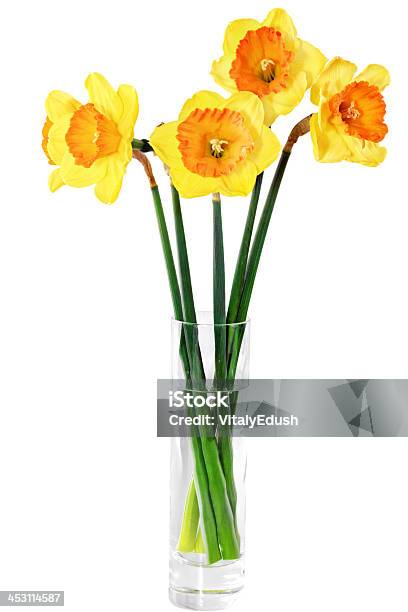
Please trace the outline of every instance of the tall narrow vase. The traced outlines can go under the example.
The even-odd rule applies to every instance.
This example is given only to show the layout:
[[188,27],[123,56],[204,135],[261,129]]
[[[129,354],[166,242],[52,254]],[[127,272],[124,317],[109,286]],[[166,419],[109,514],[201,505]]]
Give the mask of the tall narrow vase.
[[[193,407],[187,411],[190,417],[207,416],[212,420],[213,426],[195,425],[189,428],[189,436],[171,439],[170,553],[170,600],[177,606],[200,610],[218,610],[227,608],[236,600],[244,582],[245,518],[245,485],[246,457],[243,437],[233,436],[229,417],[234,414],[239,389],[249,377],[249,322],[230,325],[213,325],[210,314],[202,315],[197,324],[172,321],[172,379],[194,398]],[[227,357],[226,377],[222,379],[217,375],[217,357],[221,346]],[[221,406],[214,407],[204,399],[217,397],[218,391],[224,399]]]

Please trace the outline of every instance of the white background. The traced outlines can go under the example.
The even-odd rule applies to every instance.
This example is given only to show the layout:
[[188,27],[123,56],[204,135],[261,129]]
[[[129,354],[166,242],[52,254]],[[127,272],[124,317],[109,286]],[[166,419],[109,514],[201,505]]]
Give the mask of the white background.
[[[102,71],[114,84],[133,83],[140,94],[140,114],[135,135],[146,138],[158,122],[175,119],[182,102],[199,88],[217,88],[208,74],[212,60],[220,56],[224,29],[230,20],[242,17],[264,18],[273,5],[260,0],[148,1],[72,0],[67,3],[42,0],[3,3],[0,25],[1,67],[0,365],[0,589],[65,589],[67,611],[171,610],[167,598],[168,441],[155,439],[155,380],[169,375],[171,305],[149,190],[139,165],[131,163],[119,200],[112,208],[98,203],[91,190],[62,189],[52,196],[46,187],[49,170],[39,145],[47,91],[60,87],[85,100],[84,79],[90,71]],[[324,165],[314,162],[309,136],[296,145],[276,207],[252,301],[252,376],[257,377],[408,377],[406,358],[408,297],[406,290],[408,208],[406,194],[407,82],[405,21],[402,2],[292,0],[285,3],[301,37],[319,46],[329,58],[338,54],[359,64],[384,63],[391,71],[393,84],[386,92],[389,128],[387,161],[377,170],[349,164]],[[407,445],[405,439],[268,439],[249,444],[247,585],[236,610],[364,612],[407,611],[406,566],[408,500],[406,490]],[[183,202],[197,306],[211,308],[211,205],[206,198]],[[248,203],[247,199],[223,199],[228,279],[232,273]],[[301,107],[273,127],[283,142],[293,124],[312,109],[307,95]],[[170,213],[166,178],[157,159],[154,165]]]

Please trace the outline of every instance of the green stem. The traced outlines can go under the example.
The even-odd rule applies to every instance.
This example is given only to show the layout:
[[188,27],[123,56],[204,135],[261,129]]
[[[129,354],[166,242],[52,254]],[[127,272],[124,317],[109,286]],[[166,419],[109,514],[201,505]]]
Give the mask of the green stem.
[[[243,288],[244,286],[248,257],[258,205],[263,178],[263,172],[257,176],[252,194],[240,248],[237,260],[228,308],[227,323],[241,322],[237,317]],[[239,333],[236,327],[230,325],[227,331],[227,360],[233,351],[233,344],[239,342]]]
[[131,145],[132,143],[132,149],[138,151],[140,151],[144,153],[153,151],[153,149],[147,139],[140,139],[142,140],[137,139],[133,139]]
[[[244,283],[248,257],[259,200],[263,178],[263,172],[257,176],[252,194],[237,261],[231,291],[227,316],[227,323],[233,323],[237,321],[237,316]],[[228,486],[229,496],[232,509],[235,517],[237,498],[235,483],[233,477],[233,451],[230,437],[224,435],[220,440],[220,452]],[[233,345],[238,341],[238,331],[236,327],[229,325],[227,331],[227,357],[231,354]],[[231,402],[230,410],[234,411],[234,402]]]
[[205,546],[203,540],[201,528],[199,528],[195,545],[194,550],[194,552],[199,553],[205,553]]
[[[213,434],[205,427],[200,427],[200,438],[203,456],[207,472],[211,500],[214,513],[220,549],[223,559],[236,559],[239,555],[239,547],[235,531],[233,515],[229,502],[224,474],[218,452],[217,442]],[[187,343],[191,367],[191,377],[198,390],[205,391],[205,374],[199,348],[196,326],[188,323],[195,322],[195,310],[187,249],[179,195],[176,189],[172,185],[172,194],[177,240],[184,309],[186,317]],[[205,521],[205,512],[201,517]],[[189,321],[187,316],[194,319]]]
[[257,176],[254,188],[252,194],[240,248],[237,261],[231,291],[227,316],[227,323],[233,323],[237,321],[237,317],[242,290],[244,285],[245,275],[251,239],[259,200],[263,177],[263,172]]
[[[217,562],[221,557],[218,544],[216,524],[210,495],[209,476],[207,475],[206,464],[200,439],[197,432],[192,432],[192,445],[195,462],[195,469],[196,481],[199,489],[202,508],[202,520],[207,548],[208,562],[211,564]],[[160,195],[158,188],[155,184],[151,189],[158,223],[163,252],[165,260],[175,316],[177,320],[183,321],[183,311],[180,291],[170,242],[165,218]],[[187,380],[190,376],[190,367],[185,342],[182,335],[180,346],[180,353]]]
[[[183,320],[183,309],[179,285],[170,241],[159,190],[157,186],[151,188],[162,247],[167,273],[172,301],[174,314],[176,320]],[[187,379],[190,377],[190,370],[187,352],[186,345],[182,338],[180,344],[180,354]]]
[[272,214],[281,183],[290,156],[290,152],[283,151],[280,158],[265,204],[254,239],[252,247],[249,255],[246,276],[237,315],[237,322],[245,321],[248,311],[250,301],[259,263]]
[[233,450],[230,432],[226,429],[221,431],[219,439],[219,451],[225,478],[227,492],[232,514],[234,518],[234,523],[238,542],[239,540],[239,535],[236,522],[236,515],[237,495],[234,477],[233,466]]
[[181,297],[176,270],[173,257],[171,245],[168,232],[160,195],[158,187],[156,186],[152,188],[152,193],[162,246],[170,288],[173,306],[175,317],[179,320],[183,320],[183,310]]
[[195,372],[198,376],[198,380],[194,380],[197,385],[201,385],[205,384],[205,376],[204,369],[198,344],[198,337],[196,325],[197,320],[196,315],[189,262],[184,226],[179,195],[175,187],[171,185],[172,198],[179,267],[183,308],[184,315],[179,320],[188,323],[183,328],[187,343],[187,349],[191,368],[191,372]]
[[180,552],[191,552],[195,550],[198,529],[199,521],[199,509],[194,480],[192,480],[190,484],[185,504],[182,523],[177,548]]
[[[213,194],[213,299],[214,321],[215,353],[215,380],[217,389],[222,389],[225,384],[227,371],[226,346],[227,338],[225,304],[225,270],[223,236],[221,202],[219,194]],[[235,517],[237,497],[233,471],[233,452],[229,426],[219,427],[219,436],[218,447],[225,478],[228,498],[234,518],[236,533],[238,539]],[[223,408],[223,415],[230,411]]]
[[[246,320],[250,301],[259,264],[260,259],[268,229],[271,217],[282,180],[290,154],[284,150],[281,155],[258,225],[249,256],[246,275],[236,319],[238,323]],[[228,379],[235,379],[237,365],[244,332],[241,325],[239,332],[234,335],[234,341],[231,346],[231,351],[229,356],[228,373]]]
[[[236,319],[237,323],[245,321],[248,313],[249,305],[262,252],[274,207],[284,173],[292,151],[293,146],[297,141],[299,137],[310,131],[310,115],[295,125],[290,134],[287,142],[283,149],[262,213],[249,255],[246,274],[239,306]],[[238,341],[233,344],[228,366],[228,379],[234,379],[236,371],[244,329],[239,335]]]
[[191,323],[196,323],[196,315],[189,262],[185,233],[179,194],[173,185],[171,185],[172,200],[175,225],[177,246],[181,281],[181,287],[184,311],[184,318],[179,319]]
[[226,336],[225,287],[225,270],[222,219],[220,194],[213,194],[213,295],[213,310],[214,324],[215,346],[215,377],[218,384],[224,384],[226,377]]
[[[195,483],[197,484],[200,495],[200,507],[203,531],[206,545],[208,564],[213,564],[221,560],[222,556],[220,549],[218,532],[219,528],[215,520],[216,515],[212,500],[213,494],[211,484],[211,471],[207,467],[207,460],[204,454],[204,446],[201,441],[199,432],[196,428],[192,428],[191,439],[194,457],[195,471]],[[194,416],[192,411],[189,416]]]
[[[248,261],[248,256],[262,181],[263,175],[258,175],[252,195],[246,223],[237,262],[228,310],[228,323],[239,323],[245,321],[258,265],[277,194],[288,159],[288,155],[283,152],[272,183],[259,224]],[[237,495],[233,475],[233,451],[230,437],[224,432],[219,441],[220,452],[228,489],[229,497],[234,516],[236,512]],[[228,370],[227,377],[230,382],[234,380],[245,327],[240,325],[238,329],[231,326],[228,333]],[[231,408],[236,404],[233,400]],[[231,399],[236,400],[235,396],[231,396]]]

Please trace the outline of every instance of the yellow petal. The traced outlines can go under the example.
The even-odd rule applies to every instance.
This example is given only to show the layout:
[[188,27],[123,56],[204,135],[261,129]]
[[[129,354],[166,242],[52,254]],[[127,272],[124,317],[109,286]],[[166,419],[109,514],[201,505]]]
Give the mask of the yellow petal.
[[254,140],[258,138],[261,132],[264,121],[264,110],[263,105],[258,96],[250,92],[239,92],[234,94],[225,102],[223,106],[228,109],[238,111],[244,118],[246,127],[250,130]]
[[279,115],[289,114],[301,101],[307,88],[307,80],[305,72],[299,72],[288,84],[287,88],[275,94],[270,94],[262,99],[265,114],[264,123],[268,126],[272,124]]
[[339,57],[336,57],[327,64],[319,77],[311,89],[311,102],[318,105],[322,96],[328,98],[339,92],[352,80],[353,76],[357,69],[356,65]]
[[60,169],[58,168],[53,171],[49,176],[48,183],[51,192],[54,192],[62,186],[64,185],[64,181],[62,179]]
[[257,20],[251,19],[240,19],[229,23],[226,29],[223,46],[224,54],[235,56],[236,49],[239,43],[245,36],[248,31],[257,29],[262,26]]
[[221,190],[222,183],[220,178],[203,177],[187,170],[184,166],[173,166],[170,170],[170,176],[174,185],[182,197],[189,198],[204,196],[216,192],[220,192]]
[[345,135],[345,142],[349,150],[347,160],[353,162],[373,167],[378,165],[384,161],[387,152],[386,148],[379,145],[379,144],[348,135]]
[[65,184],[75,187],[84,187],[95,184],[103,179],[107,170],[107,157],[96,160],[89,169],[76,164],[73,156],[68,152],[66,152],[61,164],[61,175]]
[[235,170],[226,176],[220,177],[221,185],[218,191],[227,196],[244,196],[249,194],[253,189],[257,174],[257,169],[255,163],[249,160],[247,160],[238,164]]
[[292,20],[288,14],[284,9],[278,8],[271,10],[262,24],[264,26],[273,27],[278,30],[289,35],[290,37],[295,38],[297,34],[297,32]]
[[166,165],[171,166],[180,161],[181,159],[181,155],[178,148],[177,133],[179,122],[175,121],[164,124],[156,128],[151,135],[149,141],[156,154]]
[[258,174],[265,170],[270,165],[273,163],[279,154],[281,147],[279,140],[273,132],[267,126],[262,126],[262,130],[261,137],[256,141],[255,148],[250,157],[251,161],[255,163]]
[[305,41],[298,39],[295,59],[291,67],[291,71],[295,73],[299,70],[303,70],[306,74],[308,88],[312,85],[316,79],[320,74],[326,63],[327,59],[320,50],[309,43]]
[[123,113],[123,105],[120,98],[110,83],[100,73],[91,73],[87,78],[85,84],[89,95],[90,101],[94,104],[98,111],[105,115],[116,123],[118,123]]
[[311,118],[310,123],[310,132],[313,144],[313,148],[315,159],[318,161],[328,163],[338,162],[347,158],[349,151],[345,143],[344,138],[330,123],[326,122],[322,125],[320,125],[318,115],[314,114]]
[[222,87],[231,92],[237,92],[236,82],[230,77],[230,71],[233,59],[233,56],[228,55],[224,55],[217,61],[213,61],[212,67],[211,74],[215,81],[217,83]]
[[95,189],[95,194],[102,203],[109,204],[113,204],[116,200],[119,194],[122,184],[126,166],[118,155],[112,155],[107,158],[108,161],[106,175],[102,180],[97,182]]
[[62,91],[54,90],[48,95],[45,104],[47,115],[53,124],[67,114],[71,114],[77,110],[81,105],[79,102],[70,95]]
[[356,76],[353,80],[358,81],[367,81],[371,85],[376,85],[381,91],[390,84],[390,75],[388,71],[384,66],[376,64],[369,64],[361,73]]
[[122,103],[123,109],[122,115],[117,125],[119,133],[125,138],[131,139],[133,136],[134,126],[138,116],[139,109],[137,92],[132,86],[124,84],[118,88],[118,95]]
[[179,120],[181,121],[185,119],[189,116],[191,112],[198,108],[203,110],[207,108],[214,108],[221,107],[225,104],[225,99],[217,93],[210,91],[206,90],[202,90],[193,95],[190,99],[187,100],[183,106],[179,115]]
[[120,143],[116,154],[125,166],[129,163],[132,158],[132,149],[131,140],[129,139],[122,139]]
[[65,136],[70,125],[72,114],[66,114],[51,126],[48,136],[47,150],[51,158],[55,164],[60,165],[64,156],[68,149],[65,139]]

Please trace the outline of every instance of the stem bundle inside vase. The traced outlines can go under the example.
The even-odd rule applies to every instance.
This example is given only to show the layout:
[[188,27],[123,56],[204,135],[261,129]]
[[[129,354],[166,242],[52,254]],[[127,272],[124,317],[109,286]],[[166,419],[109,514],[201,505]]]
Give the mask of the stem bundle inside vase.
[[[229,389],[229,403],[223,414],[234,414],[238,395],[234,387],[251,296],[274,205],[292,148],[298,137],[308,131],[308,118],[295,126],[282,153],[255,232],[255,224],[263,177],[262,173],[257,177],[251,199],[235,269],[230,297],[226,308],[224,247],[221,196],[215,192],[212,197],[213,231],[213,292],[214,376],[212,381],[206,374],[201,351],[197,319],[182,210],[179,194],[172,183],[171,188],[179,274],[177,273],[161,199],[156,183],[151,181],[152,191],[171,293],[175,318],[181,325],[179,351],[185,379],[186,388],[192,389],[196,395],[205,395],[209,392]],[[231,428],[226,425],[213,430],[201,425],[192,427],[190,431],[194,469],[186,496],[178,543],[179,553],[205,553],[209,565],[225,560],[238,560],[240,553],[240,536],[236,519],[237,497],[234,475],[234,458]],[[189,408],[190,416],[210,414],[204,402],[202,409]],[[144,155],[138,151],[137,157]]]

